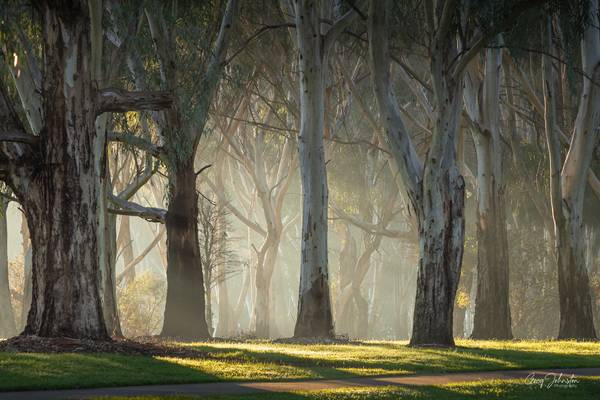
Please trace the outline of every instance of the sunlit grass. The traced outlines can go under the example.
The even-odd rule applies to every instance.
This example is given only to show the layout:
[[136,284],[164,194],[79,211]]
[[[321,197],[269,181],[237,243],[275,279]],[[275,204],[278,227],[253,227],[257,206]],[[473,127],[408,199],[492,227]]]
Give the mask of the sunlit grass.
[[363,342],[356,344],[309,345],[275,343],[268,341],[180,343],[176,345],[194,348],[207,355],[202,358],[186,358],[129,356],[110,354],[46,354],[0,353],[0,390],[91,387],[151,384],[254,380],[277,380],[339,378],[392,374],[533,368],[588,367],[600,367],[600,342],[542,341],[514,341],[508,342],[459,340],[455,349],[419,349],[407,347],[406,342]]
[[266,361],[304,366],[314,366],[334,370],[338,374],[345,372],[356,375],[398,374],[405,373],[471,370],[483,370],[551,367],[600,366],[600,342],[550,341],[484,341],[458,340],[456,349],[420,349],[408,347],[406,342],[361,342],[361,344],[306,345],[296,344],[279,344],[270,342],[232,343],[225,342],[180,344],[204,351],[221,359],[240,360],[247,362]]
[[[315,400],[349,400],[370,399],[379,400],[418,399],[454,400],[463,399],[525,399],[548,400],[592,399],[597,398],[600,391],[600,378],[581,378],[574,387],[559,387],[543,388],[530,384],[523,380],[505,381],[488,381],[434,386],[412,387],[358,387],[307,392],[254,394],[250,395],[227,395],[203,396],[202,399],[215,400],[271,400],[275,399],[290,400],[310,399]],[[128,397],[127,400],[157,400],[161,399],[178,400],[188,400],[197,399],[201,397],[179,396],[163,397]],[[111,397],[103,400],[125,400],[125,398]]]

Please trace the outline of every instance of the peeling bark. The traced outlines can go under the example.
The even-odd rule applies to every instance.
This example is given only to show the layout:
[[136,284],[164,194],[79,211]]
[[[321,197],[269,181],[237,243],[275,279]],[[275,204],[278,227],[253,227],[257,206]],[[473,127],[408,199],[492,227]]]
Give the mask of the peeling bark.
[[39,149],[39,164],[53,167],[32,171],[30,176],[13,183],[25,209],[32,245],[32,276],[33,284],[32,303],[24,333],[42,336],[64,336],[81,338],[108,339],[102,311],[99,283],[100,265],[100,212],[97,201],[102,187],[101,178],[104,174],[97,170],[97,165],[103,165],[103,153],[95,150],[104,148],[103,137],[98,136],[95,127],[95,90],[88,65],[90,54],[88,5],[51,5],[44,2],[42,6],[44,31],[45,73],[43,84],[44,132]]

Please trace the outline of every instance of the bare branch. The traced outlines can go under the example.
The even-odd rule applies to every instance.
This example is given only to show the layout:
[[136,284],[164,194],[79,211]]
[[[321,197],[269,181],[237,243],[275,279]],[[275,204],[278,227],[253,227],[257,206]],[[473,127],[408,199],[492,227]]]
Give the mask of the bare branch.
[[360,16],[353,7],[352,9],[335,21],[324,36],[323,45],[323,54],[327,54],[341,33]]
[[272,29],[287,28],[295,27],[295,24],[291,23],[281,23],[283,24],[271,25],[267,25],[263,26],[251,35],[241,44],[239,48],[234,51],[227,59],[223,61],[223,64],[226,65],[230,63],[236,57],[254,40],[261,36],[264,33]]
[[225,194],[217,190],[216,186],[208,177],[205,181],[217,195],[224,204],[224,206],[228,208],[233,215],[237,217],[240,221],[250,228],[263,237],[266,237],[266,231],[256,222],[252,221],[241,213],[237,208],[232,205],[230,201],[225,198]]
[[164,235],[166,231],[165,227],[161,226],[158,233],[152,241],[137,257],[124,267],[123,271],[116,277],[116,282],[118,286],[129,271],[142,261],[145,257],[158,243]]
[[330,204],[330,207],[338,217],[349,222],[354,225],[363,230],[374,235],[378,235],[393,238],[410,238],[415,237],[409,232],[405,232],[390,230],[386,228],[383,224],[376,224],[370,223],[363,221],[344,212],[344,211],[332,204]]
[[212,164],[208,164],[204,166],[199,170],[195,173],[196,177],[198,176],[204,171],[212,166]]

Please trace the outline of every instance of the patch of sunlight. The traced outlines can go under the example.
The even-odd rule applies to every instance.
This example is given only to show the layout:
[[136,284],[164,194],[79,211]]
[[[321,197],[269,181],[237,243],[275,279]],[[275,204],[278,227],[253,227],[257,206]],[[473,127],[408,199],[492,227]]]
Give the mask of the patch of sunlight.
[[340,368],[336,369],[345,373],[360,376],[372,376],[383,375],[410,374],[414,372],[404,369],[391,369],[393,370],[378,368]]
[[308,369],[289,365],[285,365],[255,362],[251,363],[246,363],[227,361],[199,359],[188,359],[169,357],[155,357],[156,359],[193,369],[203,373],[220,379],[233,380],[270,380],[293,379],[318,378],[320,376]]

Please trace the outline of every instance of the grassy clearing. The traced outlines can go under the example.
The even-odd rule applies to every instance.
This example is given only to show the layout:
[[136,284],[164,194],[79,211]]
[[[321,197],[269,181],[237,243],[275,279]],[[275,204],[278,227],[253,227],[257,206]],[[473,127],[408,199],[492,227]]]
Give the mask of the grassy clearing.
[[389,374],[430,373],[456,371],[574,367],[600,367],[600,342],[531,341],[509,342],[464,340],[457,342],[457,349],[416,349],[407,347],[405,342],[366,342],[358,344],[312,345],[277,344],[265,341],[255,341],[243,343],[214,342],[183,344],[205,352],[207,357],[200,359],[184,358],[131,356],[108,354],[64,354],[0,353],[0,390],[52,389],[132,385],[252,380],[278,380],[336,378]]
[[[201,397],[208,400],[299,400],[303,399],[312,400],[350,400],[369,399],[380,400],[415,399],[455,400],[462,399],[526,399],[547,400],[594,399],[599,397],[600,389],[600,378],[580,378],[578,383],[572,387],[540,387],[521,380],[507,382],[501,381],[488,381],[482,382],[419,387],[382,387],[372,388],[368,387],[317,391],[313,392],[277,393],[246,395],[224,395]],[[170,397],[128,397],[127,400],[186,400],[199,399],[200,397],[174,396]],[[125,398],[110,397],[102,400],[125,400]]]

